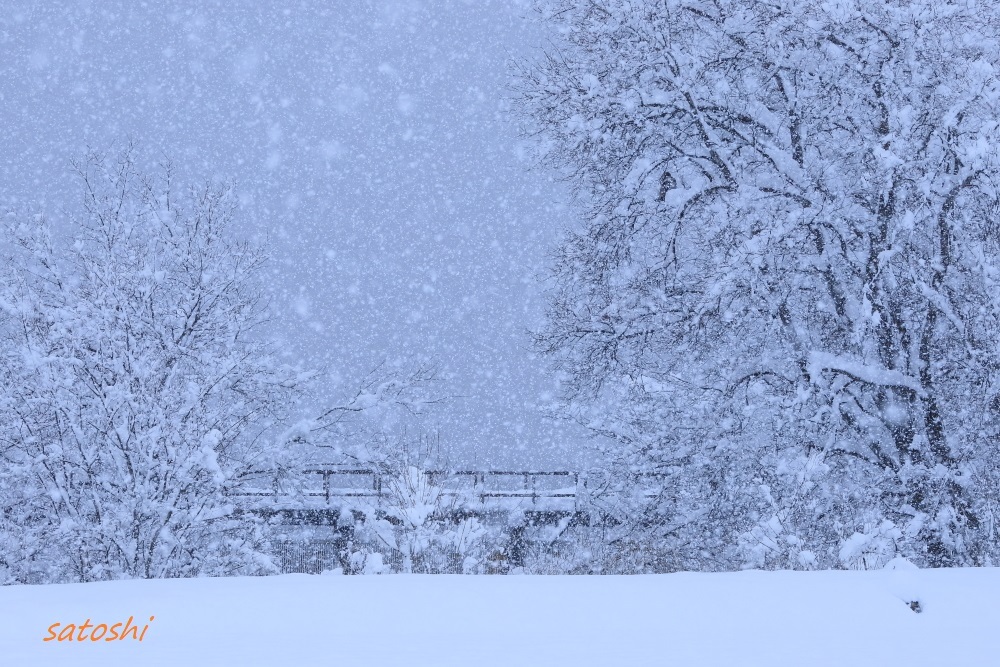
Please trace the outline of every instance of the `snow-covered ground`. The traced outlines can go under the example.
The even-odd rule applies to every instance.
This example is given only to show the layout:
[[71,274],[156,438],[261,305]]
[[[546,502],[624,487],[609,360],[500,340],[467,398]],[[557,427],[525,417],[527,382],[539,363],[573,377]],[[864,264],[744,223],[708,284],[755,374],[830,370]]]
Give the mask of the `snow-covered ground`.
[[[855,572],[755,572],[618,577],[464,576],[407,576],[361,577],[293,575],[265,578],[136,581],[0,588],[0,665],[269,665],[395,666],[496,665],[524,666],[755,665],[777,666],[864,665],[1000,665],[1000,569],[991,569]],[[52,623],[92,624],[124,622],[131,614],[140,628],[149,624],[144,641],[42,641]],[[906,603],[918,598],[923,612],[915,614]]]

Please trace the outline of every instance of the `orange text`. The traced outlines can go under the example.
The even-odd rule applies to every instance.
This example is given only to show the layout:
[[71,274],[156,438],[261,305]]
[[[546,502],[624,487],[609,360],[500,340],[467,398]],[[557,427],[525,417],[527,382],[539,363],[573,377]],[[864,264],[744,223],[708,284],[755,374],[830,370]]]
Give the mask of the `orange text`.
[[[88,640],[92,642],[105,641],[121,641],[129,638],[142,642],[149,627],[149,622],[140,628],[134,624],[134,617],[130,616],[126,622],[120,622],[110,625],[103,623],[94,625],[89,618],[81,625],[71,624],[63,625],[57,621],[48,627],[48,635],[42,640],[46,642],[55,640],[59,642],[70,641],[83,642]],[[149,616],[150,623],[154,620],[155,616]]]

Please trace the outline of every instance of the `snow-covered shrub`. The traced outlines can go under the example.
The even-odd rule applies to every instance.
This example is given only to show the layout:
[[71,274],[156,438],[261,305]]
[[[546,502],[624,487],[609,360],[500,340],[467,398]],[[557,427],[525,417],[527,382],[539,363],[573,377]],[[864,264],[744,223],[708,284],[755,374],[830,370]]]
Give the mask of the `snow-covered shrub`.
[[903,533],[892,521],[884,520],[876,525],[868,526],[864,532],[855,532],[842,543],[839,556],[844,567],[848,569],[871,570],[884,568],[887,564],[897,558],[898,549],[897,544],[903,538]]
[[363,528],[371,542],[401,554],[400,571],[406,573],[475,573],[485,569],[485,547],[489,533],[477,517],[463,516],[460,497],[444,493],[440,485],[432,483],[429,475],[418,466],[408,465],[388,476],[383,482],[383,494],[376,505],[370,509]]

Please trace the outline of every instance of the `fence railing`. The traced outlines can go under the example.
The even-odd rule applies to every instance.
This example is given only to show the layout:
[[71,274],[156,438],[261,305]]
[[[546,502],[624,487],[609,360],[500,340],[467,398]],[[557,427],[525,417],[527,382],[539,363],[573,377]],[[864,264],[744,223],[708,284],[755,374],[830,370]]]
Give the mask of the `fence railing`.
[[[428,470],[422,472],[429,484],[439,486],[443,496],[469,496],[485,503],[488,499],[514,498],[536,500],[549,498],[576,499],[581,486],[586,487],[587,480],[575,471],[459,470]],[[385,479],[393,476],[389,473],[371,468],[354,468],[330,466],[312,466],[301,471],[305,477],[314,476],[319,477],[321,486],[317,487],[307,481],[299,495],[321,499],[328,503],[337,498],[357,498],[378,499],[388,494]],[[238,495],[250,497],[279,497],[290,494],[280,488],[268,490],[243,490]]]

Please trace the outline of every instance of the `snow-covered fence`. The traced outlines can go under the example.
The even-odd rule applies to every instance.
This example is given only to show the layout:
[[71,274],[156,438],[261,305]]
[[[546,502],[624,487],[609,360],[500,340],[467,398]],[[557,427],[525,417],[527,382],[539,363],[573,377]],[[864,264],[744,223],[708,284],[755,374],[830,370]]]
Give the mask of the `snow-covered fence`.
[[[586,477],[575,471],[450,470],[429,470],[421,472],[429,485],[441,487],[440,495],[456,499],[458,505],[484,506],[491,505],[503,508],[512,508],[527,501],[533,506],[546,509],[576,511],[576,499],[586,485]],[[331,466],[312,466],[302,470],[303,486],[295,492],[282,488],[243,490],[237,497],[243,500],[247,507],[256,504],[290,509],[294,507],[311,508],[324,505],[341,507],[347,505],[380,506],[389,498],[384,482],[393,474],[374,468]]]
[[[543,552],[567,560],[577,546],[621,522],[619,516],[608,510],[621,492],[599,473],[559,470],[432,470],[312,465],[281,485],[266,489],[247,489],[232,498],[240,513],[249,512],[265,519],[285,536],[272,543],[276,567],[283,572],[382,572],[386,571],[502,573],[529,566]],[[653,475],[639,475],[639,494],[654,495],[662,493],[662,482]]]

